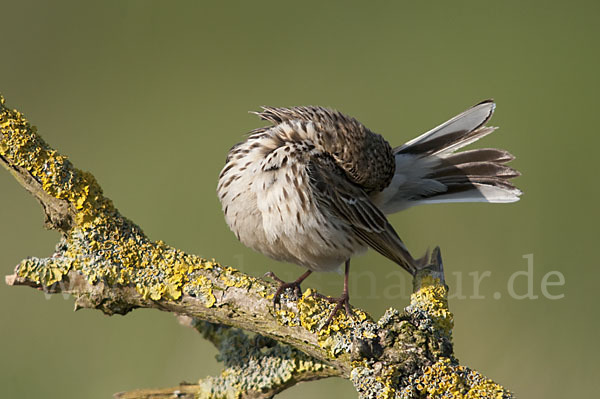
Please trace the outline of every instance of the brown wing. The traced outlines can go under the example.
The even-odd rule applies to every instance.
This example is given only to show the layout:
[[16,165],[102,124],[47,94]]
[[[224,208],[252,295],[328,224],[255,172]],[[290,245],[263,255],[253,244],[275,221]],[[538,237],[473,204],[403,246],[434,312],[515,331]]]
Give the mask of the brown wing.
[[[371,131],[357,120],[338,111],[326,108],[309,106],[287,108],[263,107],[263,111],[256,114],[260,117],[276,125],[289,122],[297,122],[300,136],[309,140],[319,151],[329,154],[340,168],[344,170],[348,178],[362,187],[368,192],[381,191],[388,186],[393,177],[395,169],[395,162],[391,147],[383,137]],[[312,129],[307,129],[307,125],[311,125]]]
[[375,206],[362,188],[348,179],[343,171],[329,155],[317,155],[310,160],[308,169],[313,193],[320,205],[342,220],[351,225],[354,232],[359,239],[386,257],[400,265],[412,274],[416,273],[417,267],[416,263],[395,231],[382,212]]

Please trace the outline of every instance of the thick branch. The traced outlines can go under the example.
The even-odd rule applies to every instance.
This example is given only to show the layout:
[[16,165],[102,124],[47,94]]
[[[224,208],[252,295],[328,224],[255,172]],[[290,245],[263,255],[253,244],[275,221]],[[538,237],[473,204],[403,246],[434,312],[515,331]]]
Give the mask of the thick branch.
[[[203,379],[199,385],[185,385],[183,390],[196,389],[195,394],[204,397],[244,396],[249,397],[268,397],[300,381],[337,376],[351,379],[362,397],[385,397],[400,394],[404,397],[434,396],[449,390],[484,397],[492,395],[510,397],[508,392],[475,372],[460,366],[453,356],[451,338],[452,316],[448,309],[439,252],[432,267],[415,278],[415,293],[404,313],[391,309],[376,323],[363,311],[355,309],[356,320],[350,320],[341,311],[330,326],[319,330],[332,305],[312,295],[310,289],[300,298],[286,298],[280,311],[272,308],[273,284],[244,274],[230,267],[177,250],[160,241],[150,241],[138,226],[119,214],[91,174],[79,170],[46,144],[18,111],[6,109],[1,98],[0,111],[0,161],[26,189],[40,201],[46,215],[46,225],[63,233],[54,254],[47,258],[28,258],[21,262],[6,280],[9,285],[26,285],[52,293],[59,292],[73,294],[77,308],[96,308],[107,314],[124,314],[137,307],[153,308],[190,317],[192,325],[218,346],[226,368],[220,377]],[[166,392],[138,391],[137,396],[130,393],[120,397],[161,397]],[[239,329],[258,334],[249,335]]]

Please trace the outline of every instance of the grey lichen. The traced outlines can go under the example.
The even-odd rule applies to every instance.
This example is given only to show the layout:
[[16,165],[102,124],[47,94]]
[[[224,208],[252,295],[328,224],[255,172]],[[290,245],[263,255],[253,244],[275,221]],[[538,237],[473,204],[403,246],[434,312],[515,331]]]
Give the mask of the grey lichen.
[[453,324],[453,315],[448,311],[447,296],[447,288],[440,279],[431,276],[421,275],[410,302],[403,314],[394,309],[389,309],[378,322],[380,342],[383,348],[382,354],[373,358],[355,359],[350,377],[361,398],[404,398],[408,399],[427,398],[512,398],[512,393],[473,370],[459,365],[453,354],[451,335]]
[[76,307],[97,308],[108,314],[124,314],[136,307],[154,308],[198,319],[216,321],[251,330],[254,334],[204,321],[195,327],[218,346],[225,368],[219,377],[208,377],[200,382],[199,397],[226,398],[270,396],[300,381],[337,376],[351,379],[361,397],[448,398],[508,398],[511,393],[477,373],[459,364],[453,356],[452,339],[453,318],[449,311],[439,249],[433,258],[438,268],[421,270],[414,279],[415,288],[409,305],[403,313],[390,309],[376,324],[365,311],[354,309],[354,318],[340,312],[328,326],[323,326],[333,305],[311,294],[310,288],[299,300],[286,301],[286,308],[276,312],[272,310],[273,285],[212,261],[189,254],[158,241],[151,241],[138,226],[120,214],[92,175],[76,168],[68,159],[46,144],[20,112],[6,107],[4,100],[0,95],[0,163],[31,193],[42,203],[47,226],[61,232],[62,238],[53,255],[45,259],[29,258],[20,263],[14,273],[5,280],[10,285],[26,285],[54,293],[61,292],[75,296]]
[[201,321],[194,321],[194,327],[217,346],[219,353],[216,358],[226,366],[219,377],[208,377],[200,380],[199,398],[225,398],[229,399],[238,398],[249,392],[273,392],[278,391],[300,380],[306,380],[316,373],[322,374],[327,369],[335,370],[329,366],[319,362],[298,350],[257,334],[251,335],[239,329],[223,326]]

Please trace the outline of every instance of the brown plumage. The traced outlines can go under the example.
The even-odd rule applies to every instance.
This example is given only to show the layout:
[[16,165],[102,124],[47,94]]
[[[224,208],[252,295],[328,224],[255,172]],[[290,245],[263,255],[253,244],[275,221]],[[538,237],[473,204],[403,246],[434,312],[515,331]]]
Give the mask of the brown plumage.
[[350,258],[370,247],[414,274],[423,265],[411,256],[385,215],[421,203],[474,201],[507,202],[517,201],[521,192],[507,181],[519,174],[504,164],[514,158],[508,152],[495,149],[481,149],[455,153],[459,149],[492,132],[494,128],[484,126],[494,111],[494,103],[486,100],[445,123],[394,150],[383,137],[371,131],[355,119],[336,111],[319,107],[265,108],[257,115],[273,125],[252,132],[245,141],[232,148],[219,178],[218,191],[228,225],[242,243],[274,259],[295,263],[310,270],[293,283],[281,283],[275,297],[276,304],[284,288],[292,287],[299,290],[299,284],[313,271],[335,270],[345,262],[346,274],[344,291],[340,299],[330,299],[337,305],[327,323],[343,305],[349,314],[347,283]]

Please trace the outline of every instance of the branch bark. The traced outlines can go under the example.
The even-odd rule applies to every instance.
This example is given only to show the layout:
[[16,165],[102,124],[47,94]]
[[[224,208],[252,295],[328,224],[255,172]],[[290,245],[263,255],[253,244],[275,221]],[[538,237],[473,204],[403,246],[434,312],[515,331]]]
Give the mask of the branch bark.
[[46,258],[26,258],[6,280],[6,284],[28,286],[50,293],[67,293],[75,296],[75,308],[95,308],[107,314],[125,314],[136,308],[151,308],[174,313],[216,345],[225,367],[220,376],[205,378],[196,384],[161,390],[142,390],[116,394],[120,398],[202,397],[236,397],[253,398],[270,397],[299,382],[335,376],[352,379],[360,397],[398,397],[409,398],[436,397],[512,397],[508,391],[475,371],[459,365],[453,354],[451,336],[453,320],[447,304],[447,294],[439,250],[434,254],[431,267],[416,276],[410,305],[402,312],[390,308],[377,323],[364,311],[354,308],[355,320],[349,320],[342,311],[328,327],[320,329],[333,305],[312,295],[310,288],[299,299],[287,292],[280,310],[273,310],[272,300],[275,287],[272,283],[246,275],[230,267],[179,250],[159,241],[150,241],[138,226],[121,215],[90,173],[79,171],[69,161],[46,144],[20,112],[6,108],[4,98],[0,97],[0,163],[42,204],[47,227],[58,230],[62,236],[54,254]]

